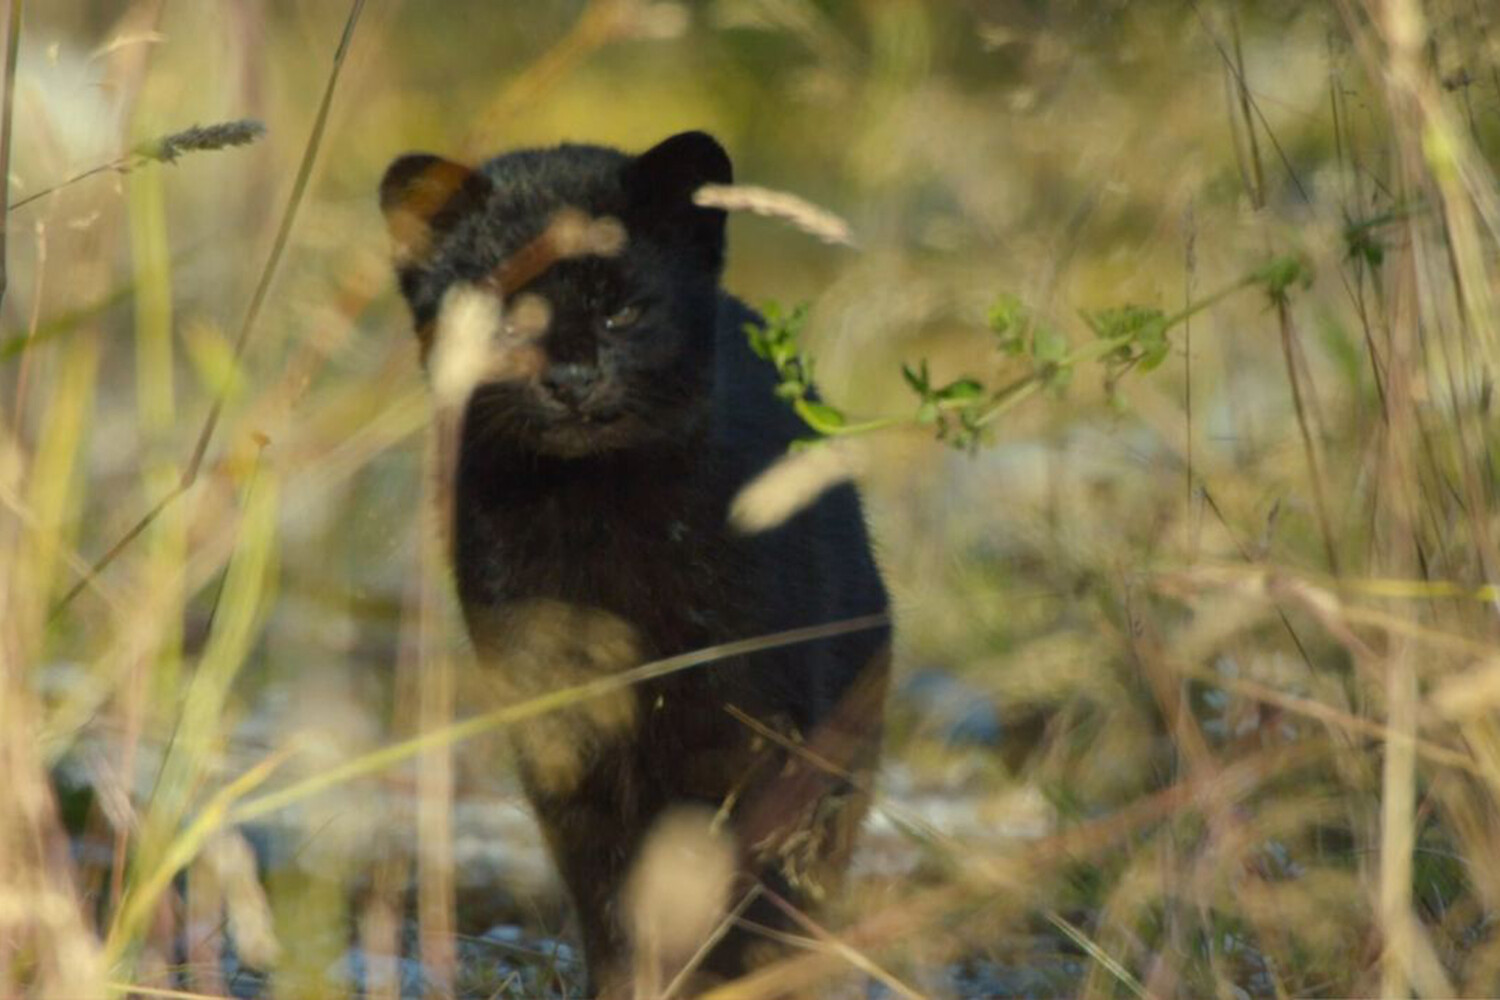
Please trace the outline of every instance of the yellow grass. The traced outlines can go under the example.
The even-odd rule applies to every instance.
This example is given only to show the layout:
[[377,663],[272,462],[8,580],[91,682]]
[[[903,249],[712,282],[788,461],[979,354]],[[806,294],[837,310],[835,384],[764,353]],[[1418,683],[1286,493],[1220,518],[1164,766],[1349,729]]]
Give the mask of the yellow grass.
[[[790,457],[735,507],[745,525],[770,525],[845,476],[863,484],[895,604],[898,675],[878,814],[844,897],[827,915],[799,915],[792,956],[711,995],[749,997],[875,980],[901,996],[985,992],[1101,996],[1492,995],[1500,991],[1500,666],[1500,444],[1493,397],[1500,345],[1500,14],[1473,0],[1083,4],[600,0],[570,4],[101,4],[10,1],[4,22],[19,23],[0,328],[0,888],[0,995],[201,997],[225,992],[223,952],[240,932],[278,996],[351,990],[331,971],[358,937],[374,996],[401,993],[399,956],[422,960],[434,990],[513,997],[577,980],[578,970],[534,955],[482,977],[476,942],[492,922],[522,924],[528,941],[564,937],[555,888],[495,885],[505,916],[477,915],[468,877],[472,815],[522,807],[496,736],[548,713],[735,652],[873,625],[867,620],[700,650],[511,704],[481,703],[443,570],[447,476],[467,365],[450,365],[430,394],[390,272],[374,186],[392,156],[419,148],[476,161],[491,151],[574,138],[641,148],[682,127],[711,128],[736,158],[736,186],[703,194],[732,212],[729,287],[752,302],[811,303],[797,345],[815,359],[828,410],[802,407],[837,443]],[[138,152],[191,125],[262,120],[261,140],[157,160]],[[1154,371],[1102,316],[1127,304],[1157,310],[1170,348]],[[964,707],[993,709],[1000,735],[974,746],[954,739],[953,709],[904,682],[940,673]],[[921,401],[900,373],[925,361],[933,388],[973,379],[984,396]],[[501,868],[536,846],[520,833],[478,845]],[[968,414],[972,449],[937,441]],[[248,842],[274,845],[248,878]]]

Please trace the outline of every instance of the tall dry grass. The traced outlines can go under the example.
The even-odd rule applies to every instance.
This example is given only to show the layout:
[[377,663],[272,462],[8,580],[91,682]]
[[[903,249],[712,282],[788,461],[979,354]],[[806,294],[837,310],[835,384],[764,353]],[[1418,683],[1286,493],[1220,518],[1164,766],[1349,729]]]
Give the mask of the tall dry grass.
[[[803,196],[718,192],[852,237],[827,247],[771,220],[737,217],[730,285],[753,299],[812,300],[794,346],[814,357],[828,407],[808,414],[841,441],[810,453],[816,482],[852,473],[865,483],[896,603],[902,677],[943,676],[1000,724],[977,744],[958,737],[949,705],[898,692],[882,798],[848,892],[828,922],[803,919],[795,956],[720,994],[764,996],[857,975],[901,995],[1493,995],[1500,987],[1495,854],[1500,845],[1494,379],[1499,273],[1500,22],[1471,0],[1346,0],[1324,5],[1060,5],[730,0],[700,5],[607,0],[499,14],[488,4],[127,5],[109,20],[91,3],[10,4],[19,17],[0,364],[0,763],[0,995],[332,994],[354,988],[340,970],[357,941],[370,994],[401,994],[404,955],[421,959],[428,991],[520,995],[561,988],[577,971],[543,954],[477,970],[472,936],[493,921],[559,934],[559,908],[521,862],[524,827],[496,834],[487,807],[519,808],[492,735],[533,717],[726,652],[700,650],[600,683],[506,706],[476,703],[441,569],[443,434],[388,279],[372,186],[388,158],[412,146],[473,153],[573,136],[641,147],[681,126],[720,131],[747,182]],[[263,141],[161,161],[135,153],[194,124],[262,119]],[[969,379],[990,409],[962,452],[934,439],[973,399],[930,394]]]

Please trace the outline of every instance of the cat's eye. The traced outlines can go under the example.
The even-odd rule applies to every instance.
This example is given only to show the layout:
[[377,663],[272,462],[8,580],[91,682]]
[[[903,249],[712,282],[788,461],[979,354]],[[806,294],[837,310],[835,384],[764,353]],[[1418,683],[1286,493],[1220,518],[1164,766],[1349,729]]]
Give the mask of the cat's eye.
[[631,304],[623,307],[606,318],[603,325],[607,331],[614,332],[627,329],[635,325],[641,317],[643,310],[638,304]]

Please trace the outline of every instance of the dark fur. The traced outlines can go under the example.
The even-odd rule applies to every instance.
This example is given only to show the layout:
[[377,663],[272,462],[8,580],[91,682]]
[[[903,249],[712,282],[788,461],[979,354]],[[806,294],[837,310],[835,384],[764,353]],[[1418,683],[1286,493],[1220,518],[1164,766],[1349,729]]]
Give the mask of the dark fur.
[[[693,207],[690,193],[704,182],[729,182],[729,160],[708,136],[688,132],[635,159],[606,148],[571,145],[502,155],[473,173],[451,172],[425,210],[432,228],[397,268],[419,330],[433,323],[444,291],[456,281],[480,282],[541,232],[555,212],[566,205],[623,221],[629,239],[621,255],[557,261],[524,287],[552,304],[552,320],[542,347],[548,367],[589,373],[582,403],[548,386],[546,377],[482,385],[468,404],[458,460],[453,561],[466,621],[481,658],[527,640],[512,611],[540,600],[610,615],[633,628],[637,659],[648,660],[761,634],[881,612],[887,603],[853,487],[837,488],[777,529],[747,538],[727,525],[728,507],[741,486],[779,457],[804,428],[773,392],[774,372],[748,349],[742,326],[756,316],[718,288],[724,248],[724,213]],[[865,806],[864,795],[763,743],[725,710],[730,704],[866,776],[877,752],[889,635],[876,630],[758,653],[636,686],[633,725],[595,737],[578,730],[583,769],[576,784],[562,792],[545,786],[522,753],[522,776],[578,910],[593,986],[617,989],[629,961],[617,906],[622,880],[652,821],[673,804],[697,802],[717,809],[730,789],[741,788],[731,817],[740,836],[745,874],[804,907],[814,904],[804,885],[755,847],[801,824],[819,828],[818,878],[835,880]],[[394,163],[381,189],[388,216],[439,160],[408,157]],[[753,930],[736,930],[715,947],[704,968],[721,977],[745,972]],[[603,318],[632,302],[643,303],[640,321],[623,333],[604,330]],[[785,926],[778,910],[762,902],[746,913],[749,921]],[[545,689],[544,678],[514,678],[522,691]]]

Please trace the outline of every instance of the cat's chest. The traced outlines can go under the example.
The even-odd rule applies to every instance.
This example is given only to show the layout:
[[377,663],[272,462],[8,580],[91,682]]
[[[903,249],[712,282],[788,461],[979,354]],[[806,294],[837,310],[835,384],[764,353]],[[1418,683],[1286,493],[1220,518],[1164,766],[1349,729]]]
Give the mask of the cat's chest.
[[655,488],[600,479],[594,482],[497,498],[471,495],[462,499],[457,514],[454,558],[464,603],[495,608],[541,599],[605,611],[641,630],[657,653],[672,653],[737,632],[737,609],[745,602],[734,581],[743,578],[741,543],[725,526],[721,505],[703,490],[657,483]]

